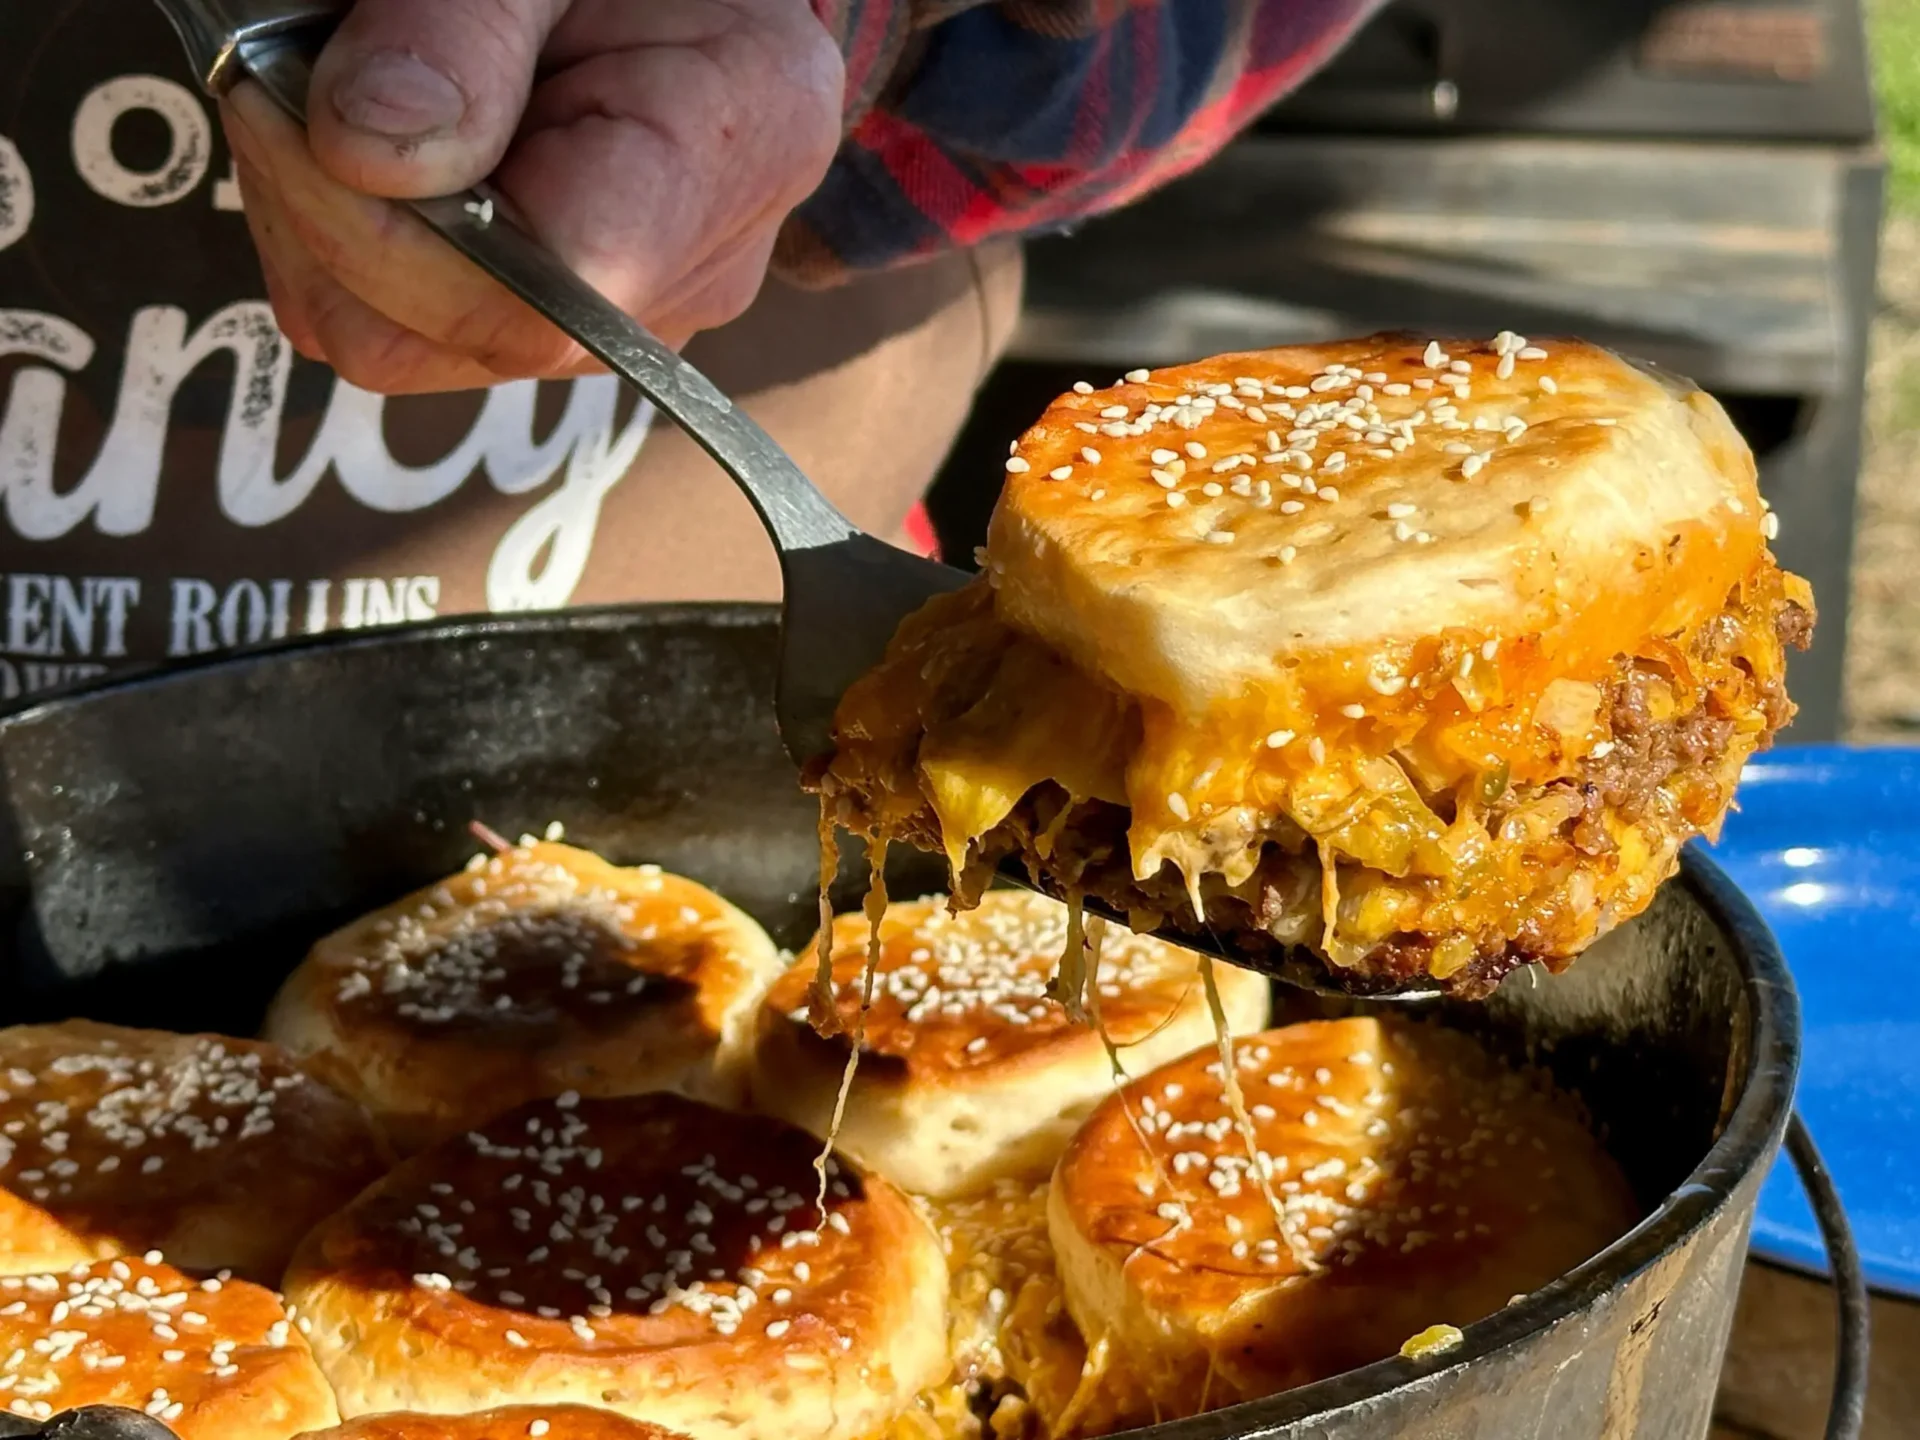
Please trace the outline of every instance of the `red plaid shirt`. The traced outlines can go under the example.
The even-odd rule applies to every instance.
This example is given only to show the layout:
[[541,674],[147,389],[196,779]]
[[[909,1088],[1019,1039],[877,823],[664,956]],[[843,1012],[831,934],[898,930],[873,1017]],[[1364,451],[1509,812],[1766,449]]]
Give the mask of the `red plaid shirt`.
[[1381,0],[812,0],[815,11],[839,38],[848,63],[848,136],[827,179],[789,221],[776,262],[783,273],[803,283],[825,284],[849,270],[881,268],[997,237],[1057,231],[1082,218],[1119,206],[1204,162],[1258,114],[1327,61]]

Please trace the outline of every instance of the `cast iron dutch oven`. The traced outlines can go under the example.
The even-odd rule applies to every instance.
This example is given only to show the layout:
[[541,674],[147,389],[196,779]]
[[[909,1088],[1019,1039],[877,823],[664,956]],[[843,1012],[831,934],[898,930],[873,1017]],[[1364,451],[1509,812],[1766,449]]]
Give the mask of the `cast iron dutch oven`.
[[[470,820],[513,835],[561,820],[570,840],[621,861],[655,860],[710,884],[756,915],[783,945],[802,945],[813,926],[817,812],[776,739],[771,704],[777,619],[770,608],[733,606],[631,609],[417,627],[274,649],[71,693],[0,716],[0,934],[4,1014],[14,1021],[84,1015],[117,1022],[251,1033],[276,986],[314,939],[342,921],[455,869],[471,854]],[[1799,1044],[1797,999],[1776,944],[1746,901],[1706,857],[1695,853],[1646,915],[1605,939],[1563,978],[1511,980],[1487,1003],[1444,1012],[1512,1057],[1540,1062],[1583,1100],[1649,1213],[1635,1230],[1570,1274],[1467,1330],[1462,1347],[1424,1363],[1395,1358],[1275,1397],[1139,1433],[1161,1440],[1497,1437],[1703,1437],[1708,1425],[1760,1182],[1785,1136],[1823,1218],[1846,1323],[1830,1436],[1857,1434],[1865,1363],[1865,1301],[1846,1228],[1809,1141],[1789,1120]],[[905,856],[895,893],[938,887]]]

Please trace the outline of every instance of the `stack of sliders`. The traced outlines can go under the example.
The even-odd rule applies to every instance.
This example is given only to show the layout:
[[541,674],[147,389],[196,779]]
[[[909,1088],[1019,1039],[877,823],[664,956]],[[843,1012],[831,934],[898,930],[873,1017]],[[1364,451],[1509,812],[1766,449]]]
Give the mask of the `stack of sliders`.
[[971,904],[999,865],[1017,862],[1054,894],[1097,901],[1141,930],[1206,937],[1264,969],[1304,956],[1353,992],[1439,987],[1474,998],[1529,962],[1560,970],[1606,930],[1643,910],[1689,838],[1717,831],[1744,761],[1789,719],[1783,652],[1807,643],[1814,615],[1808,587],[1776,566],[1752,456],[1718,404],[1690,385],[1577,341],[1532,342],[1507,332],[1488,341],[1395,336],[1221,357],[1066,394],[1012,447],[978,582],[909,617],[879,668],[849,691],[836,717],[836,751],[809,776],[832,823],[947,854],[958,904]]
[[[1562,1100],[1451,1034],[1366,1020],[1271,1029],[1266,982],[1223,968],[1214,982],[1222,1033],[1196,957],[1149,937],[1073,933],[1065,906],[1026,892],[992,891],[959,916],[940,897],[891,907],[875,938],[852,916],[815,938],[843,1026],[824,1040],[806,1022],[815,954],[785,964],[751,919],[691,881],[528,840],[318,943],[272,1007],[271,1030],[301,1046],[71,1024],[2,1031],[0,1272],[0,1408],[30,1421],[95,1404],[130,1407],[187,1439],[528,1440],[1068,1440],[1207,1409],[1389,1355],[1430,1326],[1467,1324],[1606,1246],[1636,1215],[1620,1175]],[[1085,1021],[1049,988],[1068,944],[1083,947]]]

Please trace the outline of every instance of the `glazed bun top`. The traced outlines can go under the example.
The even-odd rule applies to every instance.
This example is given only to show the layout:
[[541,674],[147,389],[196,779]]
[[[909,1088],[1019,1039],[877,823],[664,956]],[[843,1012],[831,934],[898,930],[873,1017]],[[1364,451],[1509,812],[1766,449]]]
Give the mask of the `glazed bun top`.
[[1008,621],[1126,693],[1194,717],[1248,686],[1304,687],[1306,710],[1412,702],[1408,689],[1381,691],[1419,666],[1423,642],[1528,638],[1544,662],[1560,672],[1636,650],[1648,635],[1681,631],[1716,611],[1763,552],[1765,518],[1752,455],[1718,404],[1691,385],[1638,368],[1588,343],[1502,335],[1486,341],[1390,335],[1227,356],[1155,372],[1136,371],[1114,388],[1064,395],[1016,445],[987,548],[997,608]]

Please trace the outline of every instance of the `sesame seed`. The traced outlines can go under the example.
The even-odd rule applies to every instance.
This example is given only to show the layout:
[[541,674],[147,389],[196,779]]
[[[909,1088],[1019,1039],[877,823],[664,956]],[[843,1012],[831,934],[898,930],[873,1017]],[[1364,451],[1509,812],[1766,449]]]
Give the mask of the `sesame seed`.
[[1117,404],[1104,408],[1100,413],[1103,419],[1112,420],[1126,418],[1129,413],[1128,408],[1124,405]]
[[1535,361],[1543,360],[1548,358],[1548,351],[1538,346],[1526,345],[1517,352],[1519,358],[1524,360]]
[[1545,394],[1558,394],[1557,382],[1551,376],[1543,375],[1539,379],[1539,387]]
[[1337,488],[1330,486],[1320,486],[1317,493],[1319,497],[1329,502],[1339,501],[1340,493]]
[[549,1422],[543,1418],[532,1420],[528,1427],[528,1435],[537,1439],[547,1434],[550,1428]]
[[1276,749],[1281,748],[1291,743],[1295,738],[1295,731],[1282,729],[1270,732],[1266,738],[1265,744],[1269,748]]
[[1777,512],[1770,511],[1763,516],[1761,527],[1764,538],[1770,541],[1776,539],[1780,532],[1780,524]]
[[1387,506],[1386,514],[1391,518],[1398,519],[1409,517],[1418,513],[1418,507],[1412,504],[1403,502],[1397,502]]
[[1031,469],[1029,462],[1016,455],[1008,458],[1005,462],[1005,469],[1008,474],[1025,474]]
[[1477,453],[1468,455],[1461,463],[1461,474],[1464,479],[1473,479],[1484,466],[1486,462],[1484,457]]
[[1340,713],[1350,719],[1357,719],[1364,718],[1367,713],[1363,705],[1356,703],[1351,703],[1341,707]]
[[1208,532],[1205,538],[1208,543],[1223,545],[1234,543],[1235,536],[1231,531],[1213,530]]
[[1179,459],[1178,453],[1164,448],[1156,448],[1151,452],[1150,459],[1155,466],[1166,466]]
[[1049,479],[1056,481],[1062,481],[1072,478],[1073,471],[1071,465],[1063,465],[1053,469],[1049,473]]
[[1081,459],[1090,465],[1097,465],[1101,463],[1101,452],[1091,447],[1083,447],[1079,452]]
[[1184,822],[1191,818],[1191,812],[1185,797],[1177,792],[1169,792],[1166,801],[1168,809],[1180,820]]
[[1167,494],[1166,503],[1169,508],[1179,508],[1186,503],[1184,495],[1178,492]]
[[1438,369],[1447,363],[1447,356],[1437,340],[1430,340],[1423,354],[1423,363],[1429,368]]
[[1143,383],[1150,379],[1150,372],[1143,368],[1137,368],[1127,372],[1123,378],[1129,383]]
[[1188,457],[1196,460],[1205,459],[1208,453],[1207,448],[1201,443],[1197,441],[1189,441],[1184,444],[1184,449]]
[[1308,745],[1309,756],[1315,765],[1324,763],[1326,756],[1326,748],[1323,740],[1318,735],[1310,738]]
[[1093,393],[1094,387],[1088,382],[1082,380],[1073,382],[1071,389],[1076,394],[1084,395]]

